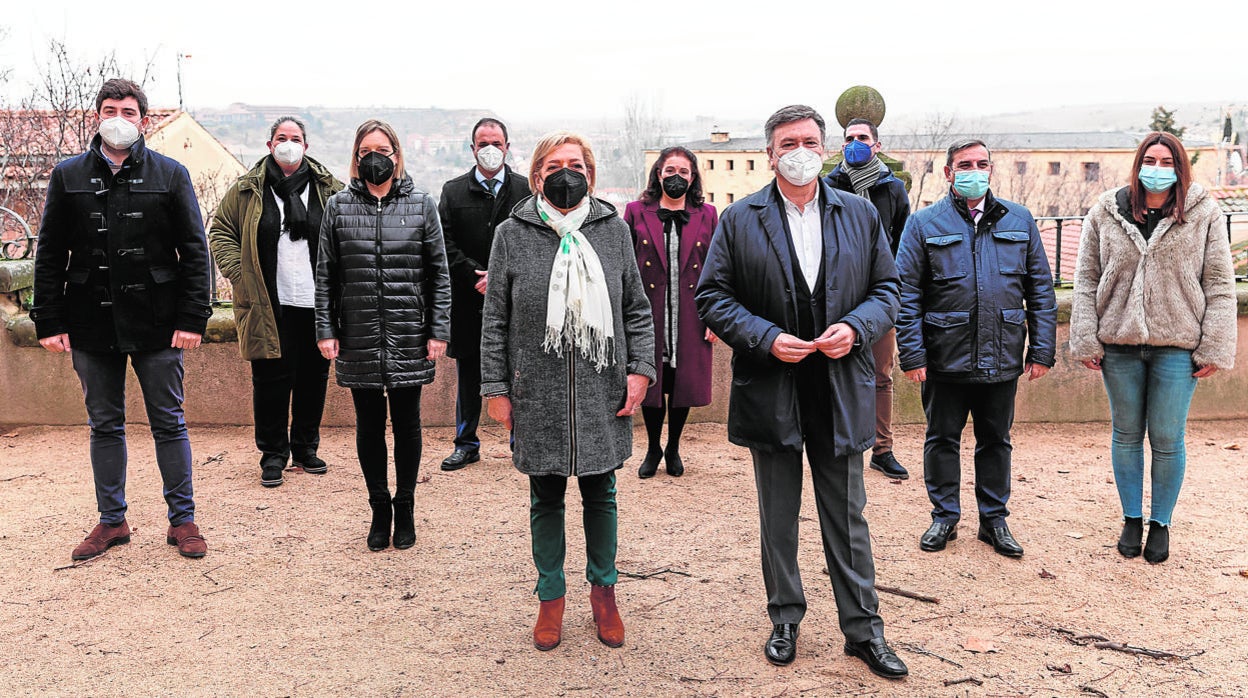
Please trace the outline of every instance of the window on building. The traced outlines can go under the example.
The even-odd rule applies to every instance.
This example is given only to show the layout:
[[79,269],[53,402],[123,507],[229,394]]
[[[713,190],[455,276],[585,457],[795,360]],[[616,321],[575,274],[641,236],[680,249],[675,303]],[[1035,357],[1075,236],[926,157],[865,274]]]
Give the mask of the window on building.
[[709,158],[706,162],[706,169],[711,170],[715,169],[714,168],[714,161],[710,159]]
[[927,173],[933,173],[934,169],[934,162],[930,160],[926,162],[925,171]]
[[730,193],[726,194],[726,199],[727,203],[732,204],[735,200],[735,196],[733,193]]
[[1085,182],[1098,182],[1100,179],[1100,163],[1096,162],[1082,162]]
[[1061,175],[1061,166],[1060,162],[1048,162],[1048,171],[1049,175]]
[[713,203],[715,202],[715,195],[712,191],[707,193],[707,198],[708,202]]
[[1016,175],[1026,175],[1027,171],[1027,161],[1016,161],[1015,164]]
[[1046,216],[1053,217],[1060,215],[1058,205],[1048,205],[1046,208]]
[[755,170],[755,161],[751,159],[746,161],[747,163],[747,171],[751,171]]
[[726,169],[732,171],[730,170],[734,170],[735,161],[730,159],[726,161]]

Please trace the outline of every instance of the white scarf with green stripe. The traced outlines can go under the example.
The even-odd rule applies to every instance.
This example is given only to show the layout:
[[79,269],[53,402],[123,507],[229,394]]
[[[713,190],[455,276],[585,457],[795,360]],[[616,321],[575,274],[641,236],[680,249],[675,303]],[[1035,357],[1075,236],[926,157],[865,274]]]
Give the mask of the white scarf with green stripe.
[[613,314],[604,273],[598,256],[580,229],[590,211],[590,201],[588,197],[575,209],[563,215],[540,196],[536,199],[539,215],[561,238],[554,259],[549,284],[545,335],[543,349],[561,356],[564,349],[574,347],[600,371],[613,362]]

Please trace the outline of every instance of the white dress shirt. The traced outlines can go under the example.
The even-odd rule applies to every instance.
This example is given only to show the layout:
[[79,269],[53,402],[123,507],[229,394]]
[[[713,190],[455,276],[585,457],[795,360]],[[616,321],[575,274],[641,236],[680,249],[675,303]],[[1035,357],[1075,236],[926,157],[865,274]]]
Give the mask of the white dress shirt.
[[[292,242],[284,225],[285,215],[282,197],[274,195],[282,228],[277,247],[277,263],[276,276],[278,301],[282,305],[304,308],[315,308],[315,290],[314,275],[311,265],[307,238]],[[311,183],[301,192],[300,197],[306,207]]]
[[816,290],[815,285],[822,262],[823,254],[822,224],[818,193],[812,200],[800,208],[781,194],[794,248],[798,257],[797,261],[808,288],[813,294]]

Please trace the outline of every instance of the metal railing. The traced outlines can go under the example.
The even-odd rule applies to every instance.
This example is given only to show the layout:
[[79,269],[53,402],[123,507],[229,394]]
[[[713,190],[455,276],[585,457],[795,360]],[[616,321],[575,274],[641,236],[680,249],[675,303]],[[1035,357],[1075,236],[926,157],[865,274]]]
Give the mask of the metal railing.
[[[1073,285],[1073,262],[1078,250],[1079,237],[1082,231],[1083,216],[1037,216],[1036,220],[1048,255],[1055,285],[1064,286]],[[1240,213],[1225,213],[1228,242],[1233,243],[1233,224],[1238,220],[1243,226],[1248,226],[1248,212]],[[1232,250],[1232,261],[1237,264],[1248,261],[1248,246],[1238,251]],[[1248,274],[1236,274],[1236,281],[1248,281]],[[1064,268],[1070,275],[1070,279],[1063,275]],[[1066,240],[1067,237],[1073,237],[1073,240]]]

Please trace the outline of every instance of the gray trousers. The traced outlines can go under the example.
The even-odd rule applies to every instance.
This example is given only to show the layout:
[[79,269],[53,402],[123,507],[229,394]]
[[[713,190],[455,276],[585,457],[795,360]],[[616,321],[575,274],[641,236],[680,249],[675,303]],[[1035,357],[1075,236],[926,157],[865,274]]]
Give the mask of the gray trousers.
[[[837,605],[841,630],[848,641],[856,642],[883,635],[883,623],[878,614],[878,597],[874,587],[875,573],[868,526],[862,514],[866,501],[863,479],[863,454],[840,457],[833,456],[831,428],[807,430],[806,451],[810,464],[825,557]],[[768,452],[752,449],[759,506],[762,569],[768,598],[768,613],[772,623],[799,623],[804,617],[806,606],[797,557],[799,535],[798,522],[802,496],[803,466],[801,452]]]

